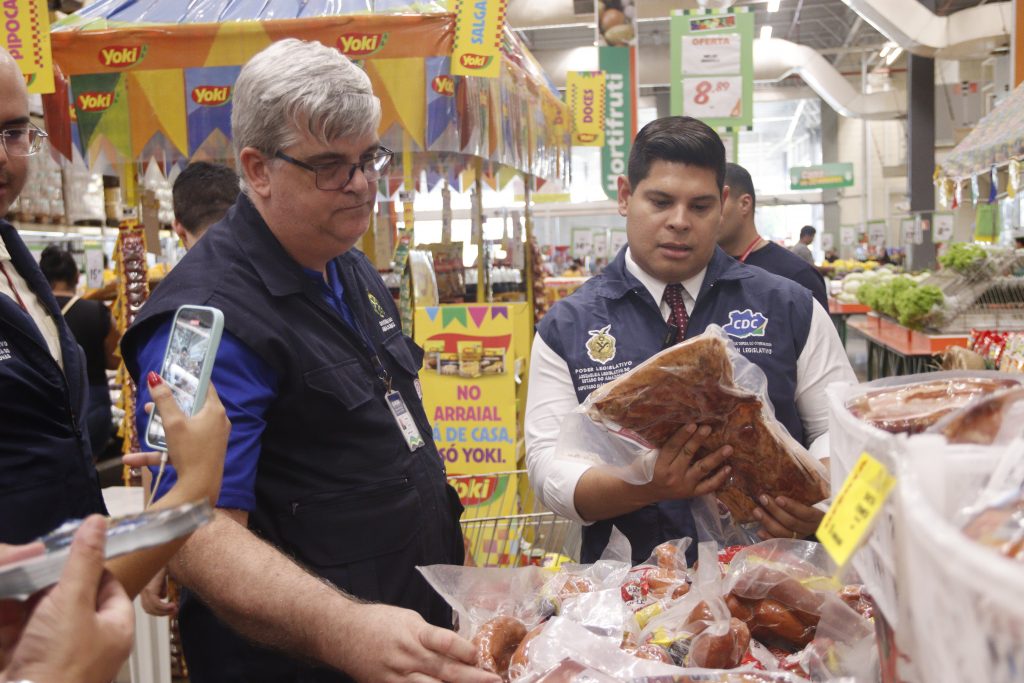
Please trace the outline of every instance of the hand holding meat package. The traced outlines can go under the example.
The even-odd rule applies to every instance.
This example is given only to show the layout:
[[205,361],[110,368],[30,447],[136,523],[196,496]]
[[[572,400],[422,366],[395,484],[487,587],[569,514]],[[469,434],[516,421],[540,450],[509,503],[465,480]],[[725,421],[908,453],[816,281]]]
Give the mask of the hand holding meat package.
[[713,543],[700,544],[700,563],[688,569],[685,552],[690,539],[658,545],[649,560],[635,567],[615,559],[603,559],[592,565],[565,565],[553,571],[536,568],[492,569],[445,566],[421,567],[421,572],[459,615],[460,633],[476,646],[479,666],[512,682],[598,680],[607,675],[615,680],[684,681],[718,671],[722,676],[692,680],[795,682],[806,680],[832,680],[845,675],[870,673],[876,665],[870,652],[873,641],[870,607],[859,585],[844,586],[833,578],[837,570],[814,543],[778,539],[745,548],[716,549]]
[[734,450],[728,462],[732,469],[731,479],[717,494],[739,524],[753,521],[759,495],[784,496],[810,506],[829,497],[825,469],[798,443],[776,419],[767,392],[767,380],[762,370],[742,356],[720,327],[711,324],[703,334],[666,349],[620,377],[595,390],[578,410],[563,421],[556,456],[589,461],[634,484],[651,482],[659,449],[677,430],[689,424],[708,425],[712,430],[697,458],[730,444]]

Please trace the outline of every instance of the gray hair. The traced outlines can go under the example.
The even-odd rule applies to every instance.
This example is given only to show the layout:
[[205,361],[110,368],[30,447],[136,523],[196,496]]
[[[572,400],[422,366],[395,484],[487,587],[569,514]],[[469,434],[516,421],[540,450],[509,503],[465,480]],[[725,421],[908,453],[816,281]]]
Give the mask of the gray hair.
[[241,165],[239,156],[242,149],[252,147],[269,156],[297,141],[301,130],[305,129],[317,140],[327,145],[339,138],[363,136],[377,129],[381,116],[380,101],[373,95],[370,78],[339,51],[317,42],[286,39],[272,44],[254,56],[241,70],[235,84],[231,122],[234,149],[239,169]]

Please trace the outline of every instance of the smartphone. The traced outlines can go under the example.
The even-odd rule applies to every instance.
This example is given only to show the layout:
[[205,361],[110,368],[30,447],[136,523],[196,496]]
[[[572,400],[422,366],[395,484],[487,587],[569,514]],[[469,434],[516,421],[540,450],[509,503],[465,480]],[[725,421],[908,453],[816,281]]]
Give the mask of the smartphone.
[[[218,309],[210,307],[186,305],[176,311],[160,371],[161,376],[185,414],[191,416],[200,410],[205,399],[217,350],[223,330],[223,313]],[[165,434],[159,412],[154,408],[150,415],[145,434],[145,443],[153,450],[167,451]]]

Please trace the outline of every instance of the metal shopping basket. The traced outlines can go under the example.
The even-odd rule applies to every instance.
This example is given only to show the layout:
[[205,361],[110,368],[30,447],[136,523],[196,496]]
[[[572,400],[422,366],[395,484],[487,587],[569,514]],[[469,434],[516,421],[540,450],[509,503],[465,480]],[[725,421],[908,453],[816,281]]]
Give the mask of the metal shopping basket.
[[559,517],[544,508],[536,498],[528,483],[526,469],[486,474],[448,476],[449,483],[458,491],[466,509],[461,521],[466,545],[466,564],[487,567],[515,567],[531,564],[550,566],[568,562],[578,562],[581,539],[581,526],[574,521]]

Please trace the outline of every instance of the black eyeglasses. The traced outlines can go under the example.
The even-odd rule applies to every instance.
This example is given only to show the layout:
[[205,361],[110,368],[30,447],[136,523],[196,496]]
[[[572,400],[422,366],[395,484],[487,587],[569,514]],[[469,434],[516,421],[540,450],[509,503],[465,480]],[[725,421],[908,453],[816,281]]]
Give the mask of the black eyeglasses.
[[392,160],[394,153],[386,148],[380,146],[377,153],[373,157],[354,163],[345,162],[341,161],[315,165],[296,159],[280,151],[276,152],[274,156],[287,162],[315,173],[316,188],[325,191],[335,191],[344,189],[354,177],[356,170],[360,170],[368,183],[376,182],[381,176]]
[[42,141],[49,135],[31,123],[0,130],[0,139],[7,155],[20,157],[31,156],[37,153],[41,149]]

